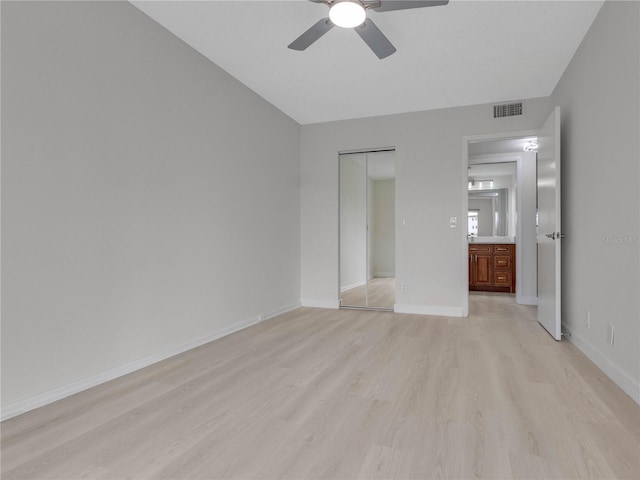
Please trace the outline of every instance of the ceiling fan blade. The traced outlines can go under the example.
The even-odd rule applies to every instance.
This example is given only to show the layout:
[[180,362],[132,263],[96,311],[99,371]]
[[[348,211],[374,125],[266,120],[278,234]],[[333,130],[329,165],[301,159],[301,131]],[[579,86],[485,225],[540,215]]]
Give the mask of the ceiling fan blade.
[[306,49],[323,35],[334,27],[334,25],[329,18],[323,18],[316,23],[290,44],[288,48],[295,50],[302,51]]
[[416,8],[430,7],[435,6],[447,5],[450,2],[447,0],[379,0],[379,6],[371,5],[369,8],[377,12],[383,12]]
[[357,33],[378,57],[379,59],[383,59],[396,52],[396,49],[379,29],[371,19],[367,18],[363,24],[354,28]]

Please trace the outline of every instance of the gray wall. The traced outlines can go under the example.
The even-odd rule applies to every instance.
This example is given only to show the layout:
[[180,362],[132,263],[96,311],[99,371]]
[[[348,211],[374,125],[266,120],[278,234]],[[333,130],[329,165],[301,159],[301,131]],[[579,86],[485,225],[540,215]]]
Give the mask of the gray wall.
[[[493,119],[490,104],[301,126],[301,303],[312,306],[338,307],[338,152],[392,146],[396,146],[396,223],[406,219],[406,228],[397,230],[396,282],[408,284],[407,292],[398,291],[396,301],[402,311],[458,315],[463,314],[468,282],[466,271],[467,259],[467,212],[462,206],[467,194],[467,172],[463,165],[463,136],[538,129],[552,110],[549,98],[525,100],[524,116]],[[452,215],[458,217],[459,228],[449,228],[449,219]]]
[[71,391],[81,383],[154,359],[201,339],[228,331],[299,303],[299,125],[126,2],[2,2],[2,400],[3,412]]
[[[558,84],[551,99],[562,108],[562,145],[563,229],[567,236],[563,244],[563,321],[572,334],[571,340],[640,403],[638,388],[640,381],[640,199],[638,186],[640,181],[639,140],[640,4],[636,2],[606,2]],[[607,344],[607,323],[615,324],[615,346]],[[586,313],[591,312],[591,329],[586,326]]]

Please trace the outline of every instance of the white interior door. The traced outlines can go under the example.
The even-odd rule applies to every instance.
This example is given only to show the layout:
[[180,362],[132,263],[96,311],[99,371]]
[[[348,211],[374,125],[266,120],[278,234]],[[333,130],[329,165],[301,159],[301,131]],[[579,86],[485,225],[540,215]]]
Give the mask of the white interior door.
[[538,220],[537,227],[538,269],[538,320],[551,335],[557,340],[561,340],[561,237],[561,201],[560,176],[561,172],[560,145],[560,108],[556,107],[539,131],[537,167]]

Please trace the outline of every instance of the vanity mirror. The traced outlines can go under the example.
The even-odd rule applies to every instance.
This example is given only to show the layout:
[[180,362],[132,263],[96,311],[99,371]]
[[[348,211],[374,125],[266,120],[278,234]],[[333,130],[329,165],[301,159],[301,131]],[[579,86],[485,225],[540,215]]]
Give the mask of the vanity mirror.
[[506,162],[504,163],[480,164],[469,165],[468,174],[468,234],[470,242],[479,241],[513,241],[516,234],[516,162]]

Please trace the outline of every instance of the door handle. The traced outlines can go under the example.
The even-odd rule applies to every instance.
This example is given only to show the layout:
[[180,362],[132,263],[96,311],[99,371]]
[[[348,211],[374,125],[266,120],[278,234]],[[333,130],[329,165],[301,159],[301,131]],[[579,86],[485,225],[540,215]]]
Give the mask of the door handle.
[[549,234],[545,234],[545,236],[549,238],[554,240],[557,239],[565,238],[566,235],[559,232],[553,232]]

